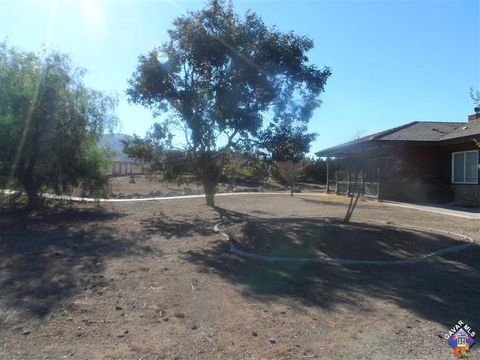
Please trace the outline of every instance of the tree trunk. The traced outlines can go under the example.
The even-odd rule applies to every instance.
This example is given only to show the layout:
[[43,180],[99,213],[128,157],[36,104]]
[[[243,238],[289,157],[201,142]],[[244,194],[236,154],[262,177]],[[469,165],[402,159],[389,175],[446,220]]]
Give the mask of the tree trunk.
[[205,194],[207,206],[215,207],[215,201],[214,201],[216,190],[217,185],[219,181],[220,176],[222,169],[221,165],[218,164],[212,153],[205,153],[200,156],[196,165],[199,169],[199,176],[202,182]]
[[215,205],[215,193],[207,193],[205,194],[206,198],[206,205],[211,206],[209,207],[214,207]]
[[363,191],[363,182],[359,187],[358,184],[357,174],[355,171],[355,181],[353,185],[354,192],[357,187],[358,188],[358,192],[356,197],[355,198],[355,194],[356,193],[352,192],[350,200],[350,204],[348,206],[347,212],[344,217],[343,220],[344,224],[349,223],[354,211],[357,206],[358,200]]
[[28,208],[34,210],[39,209],[41,205],[41,199],[38,193],[39,189],[39,185],[35,178],[34,174],[34,170],[36,161],[36,153],[34,153],[29,160],[28,166],[25,171],[22,177],[22,181],[25,192],[27,196],[28,202]]
[[206,202],[207,205],[213,207],[215,206],[216,183],[212,182],[211,179],[204,179],[204,181],[203,185],[205,194]]
[[24,186],[28,201],[28,208],[34,210],[38,209],[41,205],[41,201],[40,197],[38,193],[38,189],[35,185],[31,184],[28,184]]
[[293,189],[294,183],[292,180],[290,183],[290,194],[293,198]]
[[349,223],[355,209],[357,205],[357,203],[362,192],[360,187],[358,190],[358,192],[356,198],[354,194],[351,194],[351,198],[350,203],[343,221],[345,223]]

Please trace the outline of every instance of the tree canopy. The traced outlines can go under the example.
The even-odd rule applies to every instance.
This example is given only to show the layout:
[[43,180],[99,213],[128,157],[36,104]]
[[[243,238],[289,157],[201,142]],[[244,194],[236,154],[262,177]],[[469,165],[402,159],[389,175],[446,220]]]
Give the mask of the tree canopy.
[[0,47],[0,186],[17,186],[23,188],[27,194],[31,206],[38,206],[38,190],[52,190],[59,193],[67,191],[76,185],[95,192],[103,188],[106,180],[106,168],[109,164],[105,152],[96,145],[99,138],[107,128],[116,124],[116,117],[113,112],[116,100],[97,91],[88,88],[82,83],[83,70],[74,66],[68,56],[57,51],[45,50],[38,53],[20,51],[10,47],[4,42]]
[[316,138],[316,133],[308,133],[305,123],[297,127],[293,121],[283,121],[278,124],[271,124],[267,129],[262,132],[262,139],[263,145],[273,162],[284,162],[288,161],[293,162],[297,162],[305,158],[305,154],[309,152],[311,144]]
[[[320,96],[330,72],[329,68],[320,68],[310,63],[306,54],[314,47],[313,41],[306,37],[297,35],[292,32],[284,33],[265,25],[261,18],[251,11],[240,17],[234,11],[232,5],[218,0],[212,0],[203,10],[190,12],[176,19],[169,33],[169,40],[149,53],[141,56],[127,92],[131,101],[151,108],[155,115],[168,114],[163,120],[164,128],[171,130],[173,124],[182,129],[185,135],[186,151],[190,154],[197,179],[203,184],[209,205],[214,205],[215,189],[225,163],[225,154],[228,149],[236,147],[248,147],[261,139],[265,121],[270,121],[273,126],[296,122],[306,124],[317,107],[321,105]],[[166,131],[162,138],[169,137]],[[306,129],[300,126],[296,129]]]

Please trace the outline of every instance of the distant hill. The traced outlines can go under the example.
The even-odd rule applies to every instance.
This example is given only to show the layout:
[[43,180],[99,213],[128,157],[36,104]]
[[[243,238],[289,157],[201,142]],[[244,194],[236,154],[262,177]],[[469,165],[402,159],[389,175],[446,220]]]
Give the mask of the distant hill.
[[123,151],[123,146],[121,140],[125,139],[128,135],[119,133],[117,134],[105,134],[99,142],[99,146],[112,149],[115,151],[115,155],[112,157],[112,161],[127,162],[133,162],[134,160],[128,157]]

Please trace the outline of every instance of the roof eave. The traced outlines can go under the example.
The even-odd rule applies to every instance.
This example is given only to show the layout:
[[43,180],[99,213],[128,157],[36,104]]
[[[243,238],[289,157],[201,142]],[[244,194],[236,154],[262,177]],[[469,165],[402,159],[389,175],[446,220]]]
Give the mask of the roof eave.
[[353,151],[362,150],[367,148],[372,147],[378,144],[378,141],[374,140],[366,141],[366,142],[350,144],[343,146],[339,146],[322,150],[315,153],[318,157],[333,157],[347,154]]

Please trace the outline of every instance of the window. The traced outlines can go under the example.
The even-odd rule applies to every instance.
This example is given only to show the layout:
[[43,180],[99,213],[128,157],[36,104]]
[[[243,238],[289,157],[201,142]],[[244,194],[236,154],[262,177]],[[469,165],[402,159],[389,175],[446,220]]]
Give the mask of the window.
[[474,151],[456,152],[452,154],[452,182],[457,183],[478,184],[478,173],[479,163],[478,150],[472,150]]

